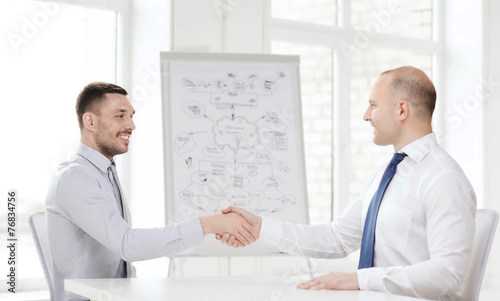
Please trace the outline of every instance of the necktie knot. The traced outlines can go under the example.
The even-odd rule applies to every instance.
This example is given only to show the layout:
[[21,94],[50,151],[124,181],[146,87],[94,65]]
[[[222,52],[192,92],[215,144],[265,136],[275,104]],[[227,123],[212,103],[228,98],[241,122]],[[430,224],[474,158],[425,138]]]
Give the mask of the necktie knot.
[[406,153],[395,153],[393,156],[393,157],[390,162],[390,164],[393,164],[397,166],[407,155]]
[[111,162],[108,168],[109,169],[114,172],[116,171],[116,165],[114,161],[111,161]]

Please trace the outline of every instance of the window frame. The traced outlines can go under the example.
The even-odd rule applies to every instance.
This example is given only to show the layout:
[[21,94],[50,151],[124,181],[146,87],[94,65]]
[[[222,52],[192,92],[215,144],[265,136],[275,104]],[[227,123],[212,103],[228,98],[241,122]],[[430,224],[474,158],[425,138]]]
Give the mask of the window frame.
[[[115,79],[117,84],[125,86],[129,86],[131,80],[130,73],[131,67],[130,60],[131,56],[130,49],[131,42],[130,35],[131,30],[130,13],[130,0],[113,0],[109,1],[91,0],[56,0],[60,4],[74,5],[89,8],[90,8],[114,11],[117,15],[117,22],[116,27],[117,31],[116,50],[116,70]],[[54,0],[40,0],[47,2],[54,2]]]
[[[266,52],[271,53],[271,42],[275,41],[306,44],[331,48],[334,54],[333,63],[333,100],[332,163],[332,177],[333,183],[331,206],[331,219],[341,214],[350,202],[350,174],[351,168],[350,159],[350,116],[351,106],[349,101],[339,101],[350,99],[351,75],[351,64],[349,60],[342,52],[341,47],[345,45],[352,45],[358,31],[353,29],[351,19],[352,9],[350,0],[338,0],[337,26],[332,26],[301,22],[275,18],[271,16],[270,5],[267,9],[269,20],[268,33],[264,35],[266,39]],[[370,40],[370,47],[382,47],[413,51],[432,55],[433,61],[432,71],[433,75],[433,81],[438,91],[444,91],[441,86],[443,81],[442,77],[444,72],[443,55],[443,3],[438,0],[432,0],[433,12],[433,26],[432,39],[422,39],[405,37],[392,34],[378,33],[376,37]],[[434,117],[433,123],[436,129],[443,129],[443,119],[438,112]],[[445,102],[438,102],[436,112],[444,111]],[[446,99],[442,92],[439,99]]]
[[[106,10],[112,11],[116,13],[116,43],[115,81],[118,84],[125,85],[129,84],[131,80],[130,73],[130,59],[131,55],[130,50],[130,25],[130,0],[98,1],[100,0],[41,0],[41,1],[67,5],[80,6],[86,8]],[[23,297],[23,292],[27,292],[42,289],[46,287],[45,280],[43,276],[39,278],[26,278],[19,274],[16,278],[16,292],[20,301]],[[7,293],[7,287],[0,290],[0,296]],[[23,239],[30,235],[22,234],[17,239]]]

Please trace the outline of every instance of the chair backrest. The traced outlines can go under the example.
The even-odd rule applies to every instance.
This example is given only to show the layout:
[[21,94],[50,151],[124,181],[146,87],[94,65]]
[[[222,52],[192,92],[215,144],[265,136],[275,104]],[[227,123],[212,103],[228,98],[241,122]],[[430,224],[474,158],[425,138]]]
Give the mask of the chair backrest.
[[37,251],[43,271],[49,289],[50,297],[50,301],[54,300],[54,280],[53,265],[52,256],[48,239],[47,224],[46,226],[45,213],[42,211],[32,213],[28,216],[28,220],[32,235]]
[[495,211],[490,209],[478,209],[476,213],[476,228],[474,241],[472,250],[471,259],[464,284],[465,286],[463,293],[463,300],[472,301],[477,301],[479,298],[483,277],[490,251],[497,226],[499,218],[499,214]]

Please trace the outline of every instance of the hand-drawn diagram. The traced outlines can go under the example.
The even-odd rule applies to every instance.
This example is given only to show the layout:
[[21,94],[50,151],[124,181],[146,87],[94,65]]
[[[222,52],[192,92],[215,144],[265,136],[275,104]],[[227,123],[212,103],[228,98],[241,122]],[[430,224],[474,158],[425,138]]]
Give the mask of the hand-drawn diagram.
[[174,196],[176,204],[176,220],[182,220],[195,215],[219,211],[230,205],[241,207],[258,214],[293,216],[301,213],[289,213],[297,210],[297,203],[304,203],[303,161],[300,142],[301,131],[297,131],[295,118],[300,118],[292,102],[290,75],[289,66],[284,65],[280,67],[258,66],[235,67],[230,65],[214,70],[208,66],[197,67],[188,63],[172,63],[170,82],[170,102],[171,120],[170,124],[172,152],[172,167],[174,171]]

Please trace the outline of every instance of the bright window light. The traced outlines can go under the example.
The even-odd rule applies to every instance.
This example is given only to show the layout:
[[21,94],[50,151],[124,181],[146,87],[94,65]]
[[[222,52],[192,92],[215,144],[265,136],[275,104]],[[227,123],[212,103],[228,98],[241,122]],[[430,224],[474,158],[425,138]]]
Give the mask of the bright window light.
[[[17,190],[19,199],[17,205],[17,233],[19,240],[17,270],[19,271],[17,289],[22,290],[28,288],[23,279],[43,277],[40,266],[27,224],[27,213],[43,209],[47,189],[55,167],[69,156],[75,148],[80,136],[75,110],[76,97],[85,85],[93,81],[116,82],[116,12],[63,4],[56,2],[18,0],[16,1],[3,1],[0,11],[0,57],[2,92],[0,103],[2,115],[0,122],[4,134],[1,150],[0,192],[6,195],[8,190]],[[0,211],[0,237],[6,237],[6,211],[3,207]],[[0,280],[6,278],[7,260],[1,260],[0,265]],[[6,248],[1,248],[0,258],[6,258]]]

